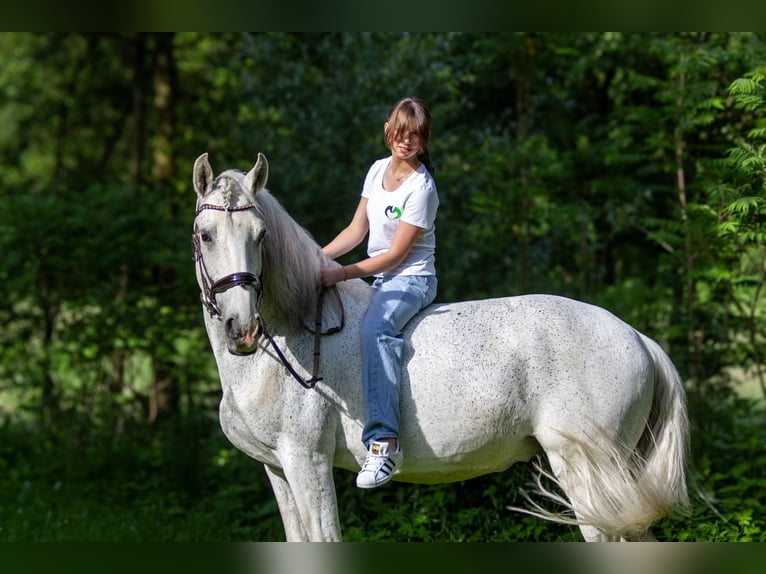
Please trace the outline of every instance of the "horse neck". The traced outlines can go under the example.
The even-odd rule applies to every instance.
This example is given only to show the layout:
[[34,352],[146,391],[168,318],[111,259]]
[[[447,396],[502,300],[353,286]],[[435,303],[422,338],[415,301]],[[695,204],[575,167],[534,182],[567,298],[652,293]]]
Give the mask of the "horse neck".
[[320,247],[307,231],[294,221],[274,197],[264,190],[257,195],[260,211],[266,223],[267,232],[264,241],[264,268],[263,272],[264,290],[263,304],[269,308],[275,320],[288,326],[300,324],[302,319],[315,313],[319,288],[319,269],[327,264],[327,259]]

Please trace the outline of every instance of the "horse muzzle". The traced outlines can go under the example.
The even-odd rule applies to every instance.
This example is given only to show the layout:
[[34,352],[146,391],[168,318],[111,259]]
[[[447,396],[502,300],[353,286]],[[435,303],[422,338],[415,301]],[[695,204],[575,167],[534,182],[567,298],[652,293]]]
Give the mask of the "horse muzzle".
[[243,325],[236,319],[232,317],[225,320],[224,324],[226,337],[227,349],[232,354],[240,356],[252,354],[257,350],[260,338],[263,333],[263,323],[260,316],[256,316],[254,320],[247,323],[247,325]]
[[[232,273],[212,283],[202,258],[201,251],[195,247],[195,259],[197,263],[201,289],[200,298],[203,305],[213,319],[217,319],[223,322],[227,348],[230,353],[236,355],[248,355],[253,353],[257,350],[258,342],[264,331],[263,321],[258,311],[263,292],[261,278],[249,272]],[[246,321],[241,321],[238,315],[228,315],[224,309],[219,303],[218,296],[236,287],[241,287],[254,292],[256,313]]]

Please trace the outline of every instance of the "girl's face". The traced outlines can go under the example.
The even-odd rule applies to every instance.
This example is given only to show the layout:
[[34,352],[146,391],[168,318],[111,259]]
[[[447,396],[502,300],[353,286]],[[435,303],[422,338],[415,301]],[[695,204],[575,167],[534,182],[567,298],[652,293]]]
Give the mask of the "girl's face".
[[[404,129],[393,129],[387,121],[383,128],[387,136],[386,139],[393,155],[398,158],[404,160],[414,159],[422,150],[422,139],[419,133],[410,125],[404,127]],[[392,131],[388,131],[390,127]]]

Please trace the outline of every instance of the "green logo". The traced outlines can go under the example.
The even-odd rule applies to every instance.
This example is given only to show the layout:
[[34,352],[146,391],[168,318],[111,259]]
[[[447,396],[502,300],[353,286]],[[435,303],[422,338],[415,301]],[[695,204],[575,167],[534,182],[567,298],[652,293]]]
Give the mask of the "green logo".
[[390,219],[396,220],[400,218],[402,214],[401,210],[397,207],[392,206],[388,206],[385,210],[385,215]]

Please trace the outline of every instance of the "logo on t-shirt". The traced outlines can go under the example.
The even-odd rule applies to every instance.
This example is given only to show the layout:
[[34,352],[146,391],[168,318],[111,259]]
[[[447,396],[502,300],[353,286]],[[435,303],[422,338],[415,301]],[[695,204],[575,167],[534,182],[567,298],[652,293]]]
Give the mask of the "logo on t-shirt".
[[401,210],[397,207],[393,206],[387,206],[385,210],[385,214],[388,219],[396,220],[400,218],[402,214]]

